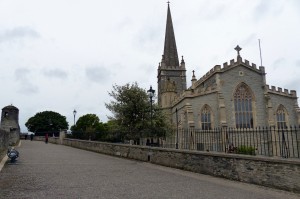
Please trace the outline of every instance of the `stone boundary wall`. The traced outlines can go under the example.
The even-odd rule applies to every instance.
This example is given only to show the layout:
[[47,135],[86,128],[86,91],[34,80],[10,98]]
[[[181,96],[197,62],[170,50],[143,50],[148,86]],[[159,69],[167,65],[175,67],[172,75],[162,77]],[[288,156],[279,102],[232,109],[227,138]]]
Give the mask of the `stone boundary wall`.
[[8,148],[9,138],[9,132],[6,131],[2,129],[0,129],[0,162],[2,159],[6,154]]
[[300,159],[280,159],[264,157],[219,153],[182,150],[171,149],[151,147],[130,145],[99,142],[81,140],[69,139],[50,138],[49,142],[57,144],[61,143],[65,145],[77,148],[101,153],[116,156],[143,161],[147,161],[151,163],[190,171],[229,179],[259,185],[300,193]]

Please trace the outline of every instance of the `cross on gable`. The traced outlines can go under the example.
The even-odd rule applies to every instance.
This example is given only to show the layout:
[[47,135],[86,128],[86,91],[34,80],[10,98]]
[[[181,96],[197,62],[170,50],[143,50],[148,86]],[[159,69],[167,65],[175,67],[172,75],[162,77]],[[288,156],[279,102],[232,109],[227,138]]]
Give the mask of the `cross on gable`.
[[234,49],[237,51],[238,56],[240,56],[240,51],[242,50],[241,46],[240,48],[238,44]]

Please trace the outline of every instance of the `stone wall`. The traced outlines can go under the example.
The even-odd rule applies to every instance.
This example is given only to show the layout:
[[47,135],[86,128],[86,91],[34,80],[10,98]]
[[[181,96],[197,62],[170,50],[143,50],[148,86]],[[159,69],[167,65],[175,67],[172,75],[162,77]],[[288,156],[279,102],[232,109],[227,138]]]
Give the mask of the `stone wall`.
[[[170,149],[140,146],[108,143],[79,140],[67,139],[63,139],[63,144],[68,146],[93,151],[110,155],[133,159],[143,161],[148,161],[155,164],[176,168],[223,178],[275,188],[291,191],[298,193],[300,193],[300,160],[298,159],[291,160],[287,159],[279,159],[264,157],[249,156],[233,154],[218,153],[194,151]],[[59,138],[50,138],[49,141],[56,144],[60,143]]]
[[0,129],[0,162],[4,156],[5,156],[7,148],[8,148],[9,138],[9,133],[6,131],[2,129]]

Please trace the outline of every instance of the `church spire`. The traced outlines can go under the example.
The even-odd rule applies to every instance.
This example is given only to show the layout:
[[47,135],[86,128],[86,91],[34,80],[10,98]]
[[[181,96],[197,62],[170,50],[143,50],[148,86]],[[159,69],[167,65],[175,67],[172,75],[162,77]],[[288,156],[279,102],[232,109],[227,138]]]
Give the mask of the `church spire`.
[[164,53],[164,61],[166,66],[168,67],[172,66],[179,67],[179,62],[176,44],[175,37],[172,20],[170,9],[169,2],[168,3],[167,20],[165,36]]

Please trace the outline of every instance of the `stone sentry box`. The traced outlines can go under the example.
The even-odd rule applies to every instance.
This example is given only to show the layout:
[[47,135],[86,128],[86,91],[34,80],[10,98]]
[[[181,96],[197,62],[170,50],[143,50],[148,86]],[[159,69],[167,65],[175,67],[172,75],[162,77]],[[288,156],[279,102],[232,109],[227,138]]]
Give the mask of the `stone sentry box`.
[[9,136],[8,143],[11,147],[12,146],[17,144],[20,138],[19,116],[19,109],[12,105],[11,105],[4,107],[2,110],[1,117],[1,121],[0,128],[9,133]]

